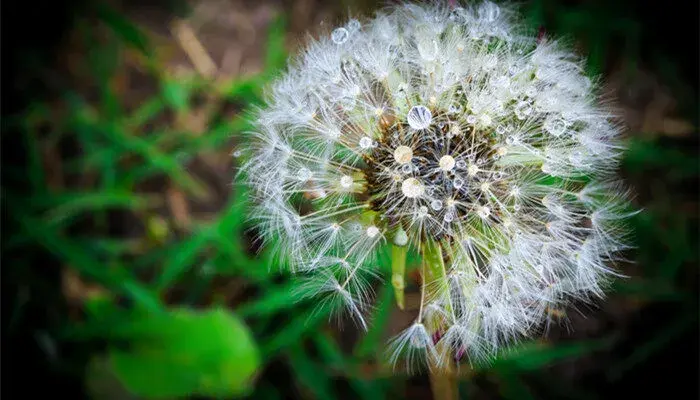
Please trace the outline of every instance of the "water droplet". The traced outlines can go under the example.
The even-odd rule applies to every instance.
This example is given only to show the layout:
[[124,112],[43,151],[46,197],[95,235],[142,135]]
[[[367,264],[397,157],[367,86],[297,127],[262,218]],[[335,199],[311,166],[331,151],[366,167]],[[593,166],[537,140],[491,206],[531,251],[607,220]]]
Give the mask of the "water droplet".
[[380,232],[378,228],[376,226],[372,225],[373,226],[369,226],[366,230],[366,233],[368,237],[372,238],[376,237],[379,233]]
[[411,165],[409,164],[405,164],[401,167],[401,171],[405,174],[409,174],[411,173],[413,169]]
[[515,107],[515,113],[516,117],[520,120],[524,120],[529,116],[530,116],[533,110],[532,111],[532,107],[529,102],[521,101]]
[[499,133],[497,134],[502,135],[506,133],[507,131],[507,130],[506,126],[502,125],[498,125],[496,128],[496,133]]
[[545,121],[543,126],[546,131],[552,135],[557,137],[562,135],[566,131],[567,127],[567,123],[562,119],[554,116],[549,116]]
[[443,206],[443,202],[440,200],[434,200],[432,201],[431,201],[430,205],[433,210],[437,211],[441,210]]
[[443,220],[448,223],[452,222],[454,219],[454,212],[451,210],[444,215]]
[[304,182],[310,179],[312,175],[312,172],[307,168],[303,167],[297,172],[297,176],[300,181]]
[[430,126],[432,119],[432,113],[427,107],[420,105],[414,106],[409,110],[407,117],[407,122],[413,129],[420,130],[424,129]]
[[457,114],[462,112],[463,108],[461,104],[456,102],[453,102],[448,108],[448,112],[451,114]]
[[463,160],[460,160],[456,161],[456,166],[458,169],[462,169],[466,168],[467,163]]
[[335,43],[339,45],[345,43],[348,39],[350,35],[350,34],[347,29],[341,27],[336,29],[331,33],[331,40]]
[[356,19],[353,19],[349,21],[347,25],[348,29],[352,32],[358,31],[361,27],[361,23]]
[[462,178],[456,177],[453,181],[453,186],[455,189],[459,189],[462,188],[464,184],[464,180]]
[[408,178],[402,182],[401,188],[402,192],[406,197],[411,198],[415,198],[419,197],[424,194],[425,189],[423,184],[419,180],[415,178]]
[[353,183],[353,178],[350,176],[346,175],[342,177],[341,176],[340,183],[343,188],[349,188],[351,187]]
[[484,126],[490,126],[492,122],[492,118],[488,115],[487,114],[483,114],[480,118],[480,123]]
[[484,20],[488,22],[494,22],[499,18],[500,14],[500,7],[494,3],[489,1],[485,1],[485,2],[479,5],[478,12],[479,17]]
[[232,155],[233,155],[234,158],[239,158],[242,154],[241,150],[238,150],[234,151]]
[[477,117],[474,115],[470,115],[466,117],[466,122],[469,124],[475,124],[477,120]]
[[485,219],[490,215],[491,211],[489,207],[483,206],[478,208],[477,213],[482,219]]
[[428,208],[425,206],[420,206],[418,209],[418,213],[419,217],[423,217],[427,216],[428,212]]
[[372,147],[372,139],[369,137],[365,136],[360,139],[359,144],[362,149],[368,149]]
[[395,149],[393,155],[396,162],[400,164],[406,164],[410,162],[413,156],[413,152],[411,148],[405,145],[401,145]]
[[407,234],[402,228],[398,228],[400,229],[396,232],[394,239],[394,244],[398,246],[404,246],[409,243],[408,242],[409,239]]
[[454,169],[455,164],[455,160],[452,156],[448,155],[447,155],[440,157],[439,163],[440,169],[444,171],[449,171],[453,169]]

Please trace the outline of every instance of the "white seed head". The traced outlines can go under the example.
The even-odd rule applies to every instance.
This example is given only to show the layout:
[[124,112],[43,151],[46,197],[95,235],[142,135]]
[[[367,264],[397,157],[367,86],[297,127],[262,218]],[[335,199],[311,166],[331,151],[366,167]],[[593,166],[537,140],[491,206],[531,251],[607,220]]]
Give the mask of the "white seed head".
[[[386,270],[377,263],[386,246],[403,246],[428,260],[443,256],[445,263],[445,281],[422,285],[422,309],[415,323],[392,342],[392,358],[423,355],[439,362],[465,354],[472,359],[487,358],[553,319],[547,310],[566,307],[571,298],[585,300],[602,297],[619,250],[627,248],[625,200],[627,193],[615,178],[623,146],[613,112],[599,94],[599,85],[583,75],[584,61],[558,41],[531,37],[512,8],[485,1],[463,5],[411,3],[389,7],[367,22],[354,19],[309,44],[270,89],[265,105],[258,112],[247,150],[235,150],[255,205],[251,215],[266,246],[276,252],[279,263],[310,277],[305,294],[333,298],[318,304],[340,304],[361,327],[366,328],[365,313],[369,308],[372,278]],[[442,346],[436,346],[431,337],[440,328]]]

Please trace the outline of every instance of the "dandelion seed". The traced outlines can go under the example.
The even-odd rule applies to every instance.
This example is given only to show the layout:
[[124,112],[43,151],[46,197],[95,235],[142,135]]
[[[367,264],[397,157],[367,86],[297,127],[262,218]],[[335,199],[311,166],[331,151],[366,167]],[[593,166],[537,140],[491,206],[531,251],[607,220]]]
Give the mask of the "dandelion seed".
[[[390,357],[394,362],[405,361],[408,369],[420,364],[441,364],[451,360],[488,358],[552,319],[546,310],[563,309],[571,298],[587,300],[604,296],[602,283],[612,276],[619,251],[629,247],[625,221],[631,214],[621,206],[629,194],[614,179],[622,149],[613,113],[598,96],[599,87],[583,75],[584,62],[559,42],[529,37],[511,7],[482,1],[464,8],[414,4],[392,6],[364,23],[354,19],[309,45],[272,87],[266,105],[260,108],[247,152],[235,151],[232,156],[243,158],[242,172],[250,186],[255,206],[251,213],[265,246],[278,254],[277,262],[310,277],[300,290],[319,299],[318,303],[342,308],[364,330],[367,326],[363,316],[371,305],[374,279],[385,271],[377,263],[386,246],[399,246],[423,256],[422,269],[440,261],[446,276],[433,282],[423,278],[417,319],[390,343]],[[403,278],[393,288],[402,291]]]

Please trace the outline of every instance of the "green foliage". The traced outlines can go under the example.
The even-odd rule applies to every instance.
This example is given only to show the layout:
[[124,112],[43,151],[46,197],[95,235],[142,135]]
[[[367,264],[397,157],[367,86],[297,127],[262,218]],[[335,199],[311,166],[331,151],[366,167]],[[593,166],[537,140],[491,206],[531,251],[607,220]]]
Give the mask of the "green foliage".
[[189,394],[215,397],[237,395],[250,392],[254,377],[260,365],[260,357],[252,337],[245,325],[231,313],[220,309],[213,309],[204,313],[185,310],[177,310],[155,315],[139,315],[131,318],[128,322],[111,333],[115,337],[128,340],[128,349],[124,350],[114,346],[108,354],[114,371],[126,388],[138,395],[150,398],[174,397]]

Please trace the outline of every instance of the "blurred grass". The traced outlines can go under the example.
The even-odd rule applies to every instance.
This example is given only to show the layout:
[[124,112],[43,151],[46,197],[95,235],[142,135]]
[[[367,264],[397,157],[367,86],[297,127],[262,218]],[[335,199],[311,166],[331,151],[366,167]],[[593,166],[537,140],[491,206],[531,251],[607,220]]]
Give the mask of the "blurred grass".
[[[3,131],[13,128],[21,132],[22,164],[3,166],[3,218],[17,226],[12,235],[3,235],[2,252],[11,257],[22,287],[44,287],[40,275],[25,267],[37,263],[37,251],[51,253],[50,268],[57,268],[64,278],[67,270],[78,271],[78,297],[50,328],[50,335],[56,342],[77,344],[91,350],[83,359],[64,358],[61,363],[84,363],[105,350],[103,344],[118,345],[110,335],[111,328],[135,322],[134,312],[162,315],[178,305],[202,310],[222,305],[251,329],[263,364],[252,398],[280,398],[291,389],[301,398],[342,398],[345,392],[364,399],[406,397],[410,380],[383,365],[382,349],[392,324],[393,292],[388,284],[378,294],[370,330],[350,346],[340,333],[324,329],[330,313],[294,299],[295,279],[275,269],[267,253],[256,254],[245,219],[247,192],[237,185],[221,198],[197,163],[213,153],[229,152],[236,144],[236,134],[249,128],[246,111],[262,101],[262,89],[283,67],[286,61],[286,18],[280,15],[268,26],[263,71],[248,77],[213,79],[192,73],[184,77],[171,74],[146,33],[120,12],[100,2],[94,9],[107,34],[80,20],[77,25],[88,52],[83,66],[96,96],[66,87],[58,104],[36,103],[21,114],[3,118]],[[697,154],[682,146],[669,146],[661,136],[645,140],[632,136],[623,166],[630,182],[650,186],[651,193],[642,194],[645,211],[634,218],[638,244],[630,278],[615,281],[616,296],[640,310],[647,304],[669,303],[680,312],[629,349],[623,347],[625,338],[616,333],[597,339],[526,343],[487,366],[463,367],[464,382],[472,388],[475,375],[494,382],[502,398],[537,398],[545,395],[533,389],[531,374],[562,363],[616,351],[617,359],[600,367],[613,382],[648,360],[697,323],[697,270],[697,198],[687,199],[686,182],[698,180]],[[641,26],[620,8],[597,2],[569,7],[547,0],[528,4],[528,22],[534,29],[544,25],[553,33],[574,36],[590,56],[588,65],[591,75],[607,71],[611,43],[622,40],[624,51],[618,55],[628,67],[638,65]],[[126,59],[135,60],[157,85],[150,97],[131,109],[117,86]],[[194,118],[196,97],[204,97],[209,107],[203,133],[178,121]],[[182,194],[186,205],[207,204],[216,210],[203,218],[177,202],[174,192]],[[23,317],[23,300],[15,298],[9,335]],[[222,112],[224,104],[237,106],[234,116]],[[689,210],[679,213],[679,203],[690,201]],[[94,379],[78,368],[77,379]],[[108,304],[94,308],[93,301],[106,299]],[[673,74],[674,68],[667,65],[662,74]],[[280,376],[287,376],[289,381],[278,387]],[[216,340],[202,332],[201,341]],[[205,370],[195,364],[188,371]],[[159,329],[168,330],[166,318]]]

